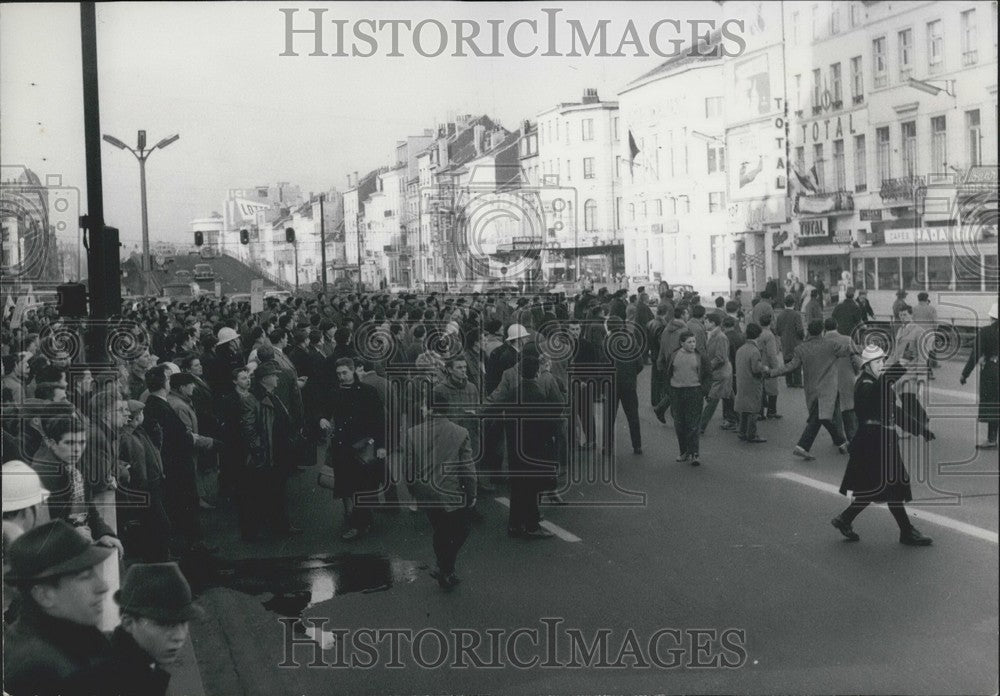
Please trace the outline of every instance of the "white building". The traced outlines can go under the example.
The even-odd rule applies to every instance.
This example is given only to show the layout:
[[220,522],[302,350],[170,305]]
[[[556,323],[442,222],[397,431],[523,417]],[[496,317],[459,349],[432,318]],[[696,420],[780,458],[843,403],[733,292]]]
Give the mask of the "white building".
[[[790,134],[792,167],[808,176],[792,200],[793,234],[779,263],[804,278],[818,278],[830,289],[847,270],[855,286],[867,288],[877,313],[888,314],[896,289],[912,291],[935,291],[940,315],[962,321],[976,311],[984,314],[997,292],[996,200],[997,130],[997,4],[993,2],[851,3],[788,7],[789,85],[793,111]],[[970,171],[981,185],[968,182]]]
[[556,271],[552,259],[559,256],[567,260],[564,272],[553,279],[574,279],[567,276],[590,271],[597,278],[624,272],[624,253],[617,208],[622,198],[620,148],[624,133],[621,127],[618,101],[601,101],[595,89],[586,89],[580,102],[562,103],[540,113],[537,117],[539,191],[545,212],[544,248],[548,251],[550,279]]
[[[615,161],[622,178],[622,225],[625,240],[626,272],[632,279],[643,278],[654,284],[661,280],[692,285],[704,293],[721,293],[729,290],[728,271],[732,237],[727,233],[723,95],[723,67],[721,58],[681,55],[630,83],[619,95],[622,143]],[[629,136],[637,151],[632,162]]]

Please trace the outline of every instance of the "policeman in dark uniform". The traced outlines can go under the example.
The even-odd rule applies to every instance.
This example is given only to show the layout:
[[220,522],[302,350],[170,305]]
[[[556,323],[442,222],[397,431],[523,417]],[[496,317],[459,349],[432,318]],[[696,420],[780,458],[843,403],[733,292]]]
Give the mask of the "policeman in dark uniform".
[[1000,329],[998,329],[998,305],[994,302],[989,313],[991,323],[978,331],[975,343],[961,375],[960,383],[964,385],[979,361],[983,361],[979,382],[979,403],[978,418],[979,422],[986,422],[988,427],[987,442],[975,445],[979,449],[996,449],[998,444],[998,430],[1000,426],[1000,381],[998,377],[998,351],[1000,351]]

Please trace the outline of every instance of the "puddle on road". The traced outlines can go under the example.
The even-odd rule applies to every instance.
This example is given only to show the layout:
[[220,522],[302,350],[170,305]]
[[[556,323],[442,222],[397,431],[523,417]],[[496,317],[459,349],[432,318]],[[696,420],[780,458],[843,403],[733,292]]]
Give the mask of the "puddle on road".
[[[213,558],[200,558],[195,562],[181,564],[195,595],[219,586],[254,596],[267,596],[261,603],[264,608],[280,616],[298,618],[309,607],[337,596],[354,592],[370,593],[390,590],[395,584],[413,582],[427,566],[413,561],[372,554],[339,554],[322,556],[268,558],[231,561]],[[301,622],[296,622],[296,631],[318,642],[324,650],[334,647],[334,637],[327,632],[317,632],[314,627],[305,628]]]

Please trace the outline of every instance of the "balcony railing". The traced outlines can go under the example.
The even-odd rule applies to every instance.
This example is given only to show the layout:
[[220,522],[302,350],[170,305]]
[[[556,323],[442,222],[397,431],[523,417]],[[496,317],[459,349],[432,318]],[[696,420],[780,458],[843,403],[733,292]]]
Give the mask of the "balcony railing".
[[913,197],[915,190],[925,186],[926,182],[924,176],[909,176],[900,178],[883,179],[881,184],[880,197],[884,200],[909,199]]

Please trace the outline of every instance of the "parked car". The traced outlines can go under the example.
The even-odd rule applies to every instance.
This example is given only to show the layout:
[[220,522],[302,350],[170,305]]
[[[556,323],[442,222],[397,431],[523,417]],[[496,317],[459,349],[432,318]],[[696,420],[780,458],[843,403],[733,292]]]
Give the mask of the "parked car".
[[185,269],[175,271],[175,283],[188,283],[192,281],[193,277],[191,272]]
[[194,278],[198,281],[215,281],[215,274],[211,265],[206,263],[196,264],[194,268]]

